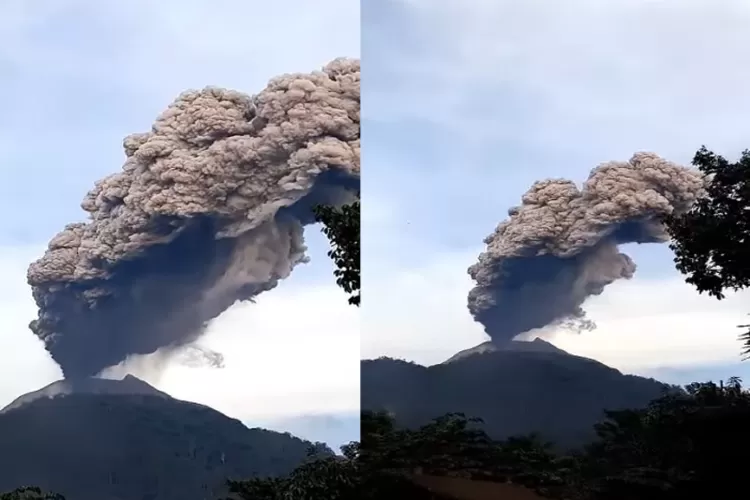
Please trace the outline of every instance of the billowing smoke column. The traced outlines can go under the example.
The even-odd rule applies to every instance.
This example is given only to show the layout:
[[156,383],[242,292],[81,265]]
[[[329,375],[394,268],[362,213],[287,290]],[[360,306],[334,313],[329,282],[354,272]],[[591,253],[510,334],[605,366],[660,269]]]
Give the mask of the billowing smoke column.
[[360,188],[360,61],[338,58],[318,72],[282,76],[272,80],[262,92],[254,96],[218,88],[185,92],[157,119],[150,132],[128,136],[124,141],[126,159],[122,171],[97,182],[81,204],[90,215],[88,222],[71,224],[51,240],[44,256],[29,267],[27,277],[40,313],[30,326],[68,378],[91,376],[133,354],[147,354],[163,348],[185,346],[197,340],[208,322],[239,300],[247,300],[275,287],[297,264],[306,260],[302,227],[315,221],[311,208],[320,203],[336,205],[350,202]]
[[487,248],[468,272],[477,284],[469,293],[468,303],[470,311],[494,342],[502,344],[527,331],[558,324],[580,329],[594,326],[585,316],[582,306],[587,297],[601,294],[605,287],[616,280],[632,278],[636,267],[632,259],[618,251],[618,244],[666,242],[668,237],[659,221],[663,215],[686,210],[700,194],[703,184],[702,176],[696,171],[667,161],[652,153],[637,153],[627,162],[612,162],[603,164],[594,169],[581,189],[569,180],[546,180],[535,183],[523,197],[521,206],[511,209],[509,215],[485,241]]

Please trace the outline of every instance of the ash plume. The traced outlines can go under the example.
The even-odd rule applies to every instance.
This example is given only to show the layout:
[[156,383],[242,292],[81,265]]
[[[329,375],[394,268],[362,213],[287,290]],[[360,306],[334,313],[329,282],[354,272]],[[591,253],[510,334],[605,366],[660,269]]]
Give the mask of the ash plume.
[[652,153],[637,153],[627,162],[608,162],[595,168],[580,190],[572,180],[552,179],[536,182],[522,198],[522,204],[510,210],[508,219],[500,224],[484,241],[488,246],[468,272],[477,285],[469,292],[468,308],[495,343],[503,344],[522,333],[552,325],[578,329],[590,329],[596,327],[585,315],[582,305],[588,297],[601,294],[607,285],[619,279],[631,279],[636,269],[635,263],[618,249],[618,245],[628,243],[659,243],[667,241],[668,237],[660,220],[663,215],[687,210],[701,193],[704,180],[698,171],[669,162]]
[[155,352],[144,355],[132,355],[116,365],[110,366],[98,373],[96,377],[108,379],[120,380],[129,375],[145,380],[155,385],[159,385],[169,365],[177,365],[189,368],[200,368],[221,369],[225,367],[224,356],[220,353],[196,344],[188,344],[176,347],[171,346],[159,348]]
[[360,187],[360,60],[336,59],[317,72],[276,77],[256,96],[214,87],[182,93],[157,119],[149,132],[130,135],[124,139],[125,161],[121,171],[97,182],[80,205],[89,215],[88,222],[69,224],[51,240],[44,256],[29,266],[27,277],[40,313],[30,326],[68,378],[92,376],[130,357],[192,344],[204,331],[206,324],[238,300],[247,300],[278,285],[297,264],[306,261],[303,227],[314,222],[312,207],[320,203],[339,205],[352,201]]
[[178,361],[183,365],[192,368],[210,368],[221,369],[225,368],[224,357],[220,352],[214,351],[199,345],[189,345],[178,355]]

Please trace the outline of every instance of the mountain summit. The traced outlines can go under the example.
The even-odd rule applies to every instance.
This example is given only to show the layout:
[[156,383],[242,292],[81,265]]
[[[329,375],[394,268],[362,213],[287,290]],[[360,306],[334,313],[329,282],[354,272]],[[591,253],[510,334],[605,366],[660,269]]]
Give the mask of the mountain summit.
[[19,408],[41,398],[53,398],[67,396],[72,394],[145,395],[172,398],[167,394],[158,390],[146,382],[132,375],[127,375],[122,379],[106,379],[92,377],[72,380],[68,379],[59,380],[46,386],[41,389],[22,395],[1,410],[0,414]]
[[473,355],[500,351],[511,352],[530,352],[549,353],[567,355],[572,355],[557,347],[551,343],[543,340],[539,337],[531,341],[519,341],[515,340],[504,344],[499,344],[489,341],[480,344],[472,348],[466,349],[458,352],[443,363],[448,363],[457,361]]

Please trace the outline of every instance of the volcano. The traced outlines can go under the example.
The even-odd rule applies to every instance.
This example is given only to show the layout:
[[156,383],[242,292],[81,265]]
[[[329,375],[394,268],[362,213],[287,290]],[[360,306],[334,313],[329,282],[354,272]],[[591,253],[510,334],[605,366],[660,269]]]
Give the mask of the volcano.
[[[120,380],[91,378],[59,381],[18,398],[0,412],[0,492],[26,485],[33,485],[59,493],[72,500],[197,500],[220,498],[226,494],[226,480],[286,475],[306,459],[308,450],[313,444],[290,435],[257,428],[248,428],[242,423],[204,405],[178,400],[132,375]],[[317,445],[320,454],[331,454],[330,449]]]
[[503,343],[496,343],[492,341],[488,341],[471,348],[461,351],[449,358],[445,363],[453,362],[478,354],[483,354],[501,351],[506,352],[527,352],[546,353],[560,355],[570,355],[569,353],[540,338],[536,338],[531,341],[514,341]]
[[595,360],[570,354],[548,342],[539,339],[534,341],[515,341],[499,344],[488,342],[460,352],[438,365],[425,366],[402,360],[384,358],[361,361],[361,405],[364,410],[384,410],[394,415],[396,423],[408,427],[417,427],[445,414],[458,412],[482,419],[484,428],[491,436],[498,439],[535,433],[563,448],[578,447],[593,439],[593,425],[603,419],[605,410],[643,407],[671,388],[653,379],[624,374]]
[[144,381],[132,375],[127,375],[121,380],[90,377],[88,378],[57,381],[36,391],[28,393],[19,397],[1,410],[0,414],[17,409],[38,399],[62,397],[73,394],[108,395],[145,395],[172,398],[167,394],[158,390]]

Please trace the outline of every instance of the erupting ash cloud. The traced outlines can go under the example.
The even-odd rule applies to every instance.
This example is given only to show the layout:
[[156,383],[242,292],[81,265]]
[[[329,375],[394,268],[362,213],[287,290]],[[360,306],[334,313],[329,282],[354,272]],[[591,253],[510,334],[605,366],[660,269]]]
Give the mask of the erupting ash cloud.
[[669,162],[652,153],[636,153],[629,162],[609,162],[595,168],[580,190],[571,180],[553,179],[536,182],[522,198],[522,205],[509,210],[509,218],[498,226],[494,233],[485,239],[486,249],[468,272],[477,284],[469,293],[468,304],[471,313],[495,343],[504,343],[529,330],[557,324],[580,329],[594,328],[581,307],[588,297],[601,294],[606,286],[618,279],[630,279],[637,268],[628,256],[618,251],[618,245],[628,243],[660,243],[669,239],[659,219],[664,215],[687,210],[700,194],[704,180],[698,171]]
[[206,324],[238,300],[247,300],[276,286],[297,264],[306,260],[302,227],[315,221],[311,208],[318,203],[337,205],[350,202],[360,188],[360,61],[338,58],[318,72],[282,76],[271,80],[266,89],[254,96],[213,87],[183,93],[158,117],[150,132],[124,138],[126,158],[122,171],[97,182],[81,204],[90,215],[88,222],[69,224],[51,240],[45,255],[29,267],[27,277],[40,313],[30,326],[68,378],[91,376],[132,356],[191,344],[203,333]]
[[189,345],[183,350],[178,357],[178,360],[182,365],[193,368],[214,368],[219,369],[224,368],[224,356],[220,353],[198,345]]

